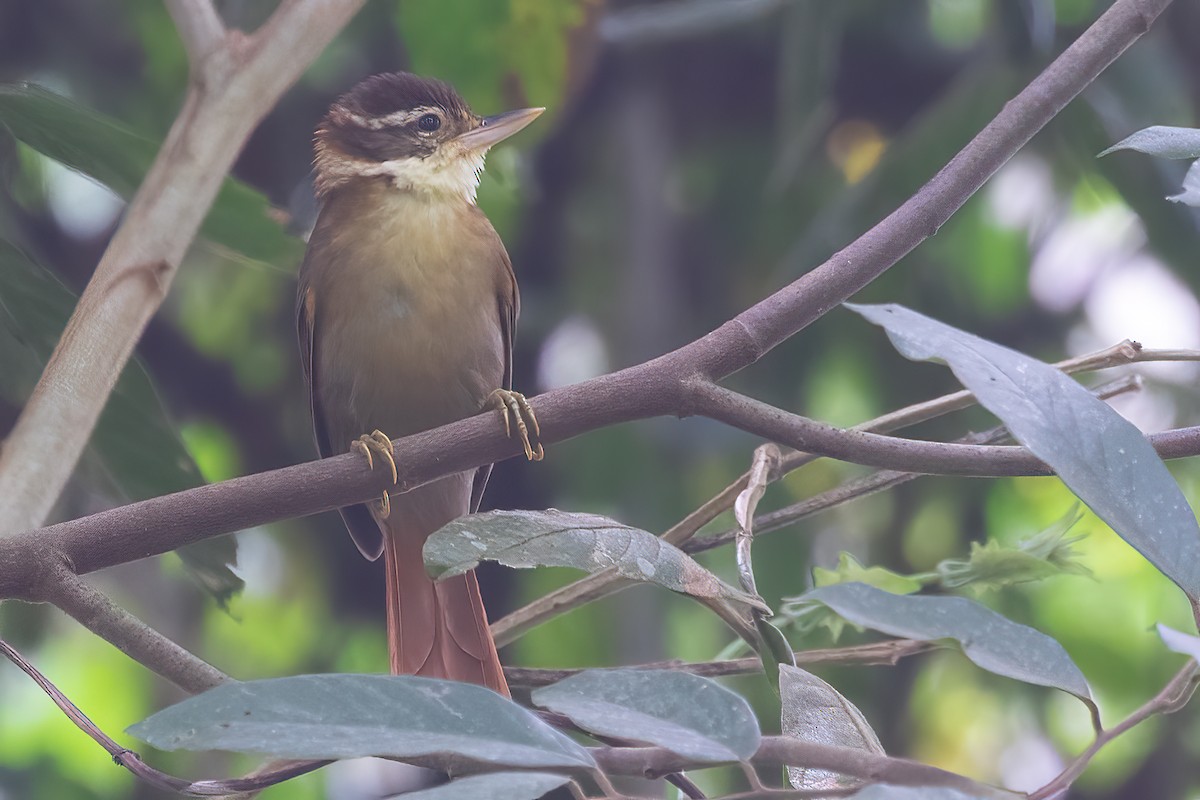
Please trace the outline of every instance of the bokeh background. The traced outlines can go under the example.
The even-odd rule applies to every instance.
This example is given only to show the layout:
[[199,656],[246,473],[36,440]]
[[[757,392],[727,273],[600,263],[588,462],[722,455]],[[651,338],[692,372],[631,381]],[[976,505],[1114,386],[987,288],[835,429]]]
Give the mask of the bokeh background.
[[[906,199],[1108,4],[1091,0],[673,0],[605,3],[600,0],[372,0],[250,137],[227,189],[151,326],[55,516],[60,520],[196,484],[293,464],[314,456],[294,337],[294,274],[314,212],[309,176],[312,129],[333,99],[367,74],[406,68],[452,81],[481,114],[534,104],[550,108],[538,124],[491,154],[479,201],[507,242],[523,291],[515,384],[530,395],[642,361],[696,338],[822,261]],[[1163,199],[1177,191],[1186,165],[1124,152],[1098,161],[1095,154],[1136,129],[1155,124],[1196,126],[1200,96],[1200,3],[1178,0],[1149,34],[1052,123],[935,236],[857,298],[899,303],[1051,361],[1132,338],[1154,347],[1200,347],[1197,214]],[[8,0],[0,5],[0,81],[32,81],[64,98],[0,96],[0,434],[10,428],[79,291],[85,283],[183,97],[187,61],[168,15],[157,0]],[[236,678],[385,669],[382,566],[362,561],[332,513],[240,533],[239,567],[246,588],[224,608],[172,557],[126,565],[94,577],[119,602]],[[889,751],[1020,789],[1042,784],[1090,739],[1086,713],[1073,698],[985,674],[953,651],[884,666],[817,670],[863,709]],[[759,587],[772,605],[809,587],[812,566],[834,566],[840,552],[903,572],[922,572],[982,541],[1014,542],[1062,518],[1074,501],[1056,480],[925,479],[770,534],[755,545]],[[545,463],[504,462],[494,473],[485,506],[594,511],[660,533],[744,471],[757,441],[708,421],[664,419],[610,428],[550,448]],[[982,601],[1059,639],[1082,667],[1111,723],[1154,694],[1181,661],[1160,644],[1152,624],[1192,625],[1181,593],[1090,515],[1076,550],[1094,576],[1065,575],[982,594]],[[728,384],[788,409],[843,425],[956,388],[946,369],[899,359],[879,330],[838,309]],[[563,667],[714,658],[731,635],[701,607],[660,591],[637,588],[540,627],[502,653],[510,664]],[[115,766],[16,669],[0,665],[0,799],[159,797]],[[0,606],[1,632],[111,734],[182,696],[178,691],[50,607]],[[1200,715],[1194,709],[1146,723],[1104,751],[1078,785],[1079,798],[1196,797]],[[1148,431],[1197,422],[1200,401],[1194,365],[1145,366],[1146,388],[1117,406]],[[515,571],[483,570],[494,618],[577,576],[561,570]],[[264,793],[265,798],[367,797],[371,767],[341,765]],[[864,471],[819,461],[769,489],[764,509],[803,499]],[[182,775],[213,778],[252,768],[249,757],[150,753],[155,765]],[[948,439],[995,423],[977,411],[922,426],[919,435]],[[217,5],[231,26],[254,28],[274,4],[228,0]],[[1194,461],[1172,465],[1190,499],[1200,501],[1200,470]],[[730,682],[770,713],[770,694],[761,676]],[[702,561],[729,578],[733,554],[717,549]],[[47,141],[69,142],[68,167],[44,156]],[[830,646],[827,631],[792,637],[797,646]],[[714,792],[738,785],[716,774],[701,777]]]

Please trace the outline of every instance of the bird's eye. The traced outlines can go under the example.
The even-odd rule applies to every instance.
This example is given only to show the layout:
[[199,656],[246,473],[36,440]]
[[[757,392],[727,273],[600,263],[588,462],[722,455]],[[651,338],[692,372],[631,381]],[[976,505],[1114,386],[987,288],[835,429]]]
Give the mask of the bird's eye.
[[417,119],[417,125],[418,129],[424,132],[432,132],[438,130],[441,125],[441,120],[436,114],[426,114]]

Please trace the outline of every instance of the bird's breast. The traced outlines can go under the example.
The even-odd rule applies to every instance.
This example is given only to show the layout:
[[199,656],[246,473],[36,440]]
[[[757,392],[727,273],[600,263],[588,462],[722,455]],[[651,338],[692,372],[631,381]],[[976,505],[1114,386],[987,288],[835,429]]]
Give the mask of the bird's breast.
[[335,446],[375,427],[394,437],[429,429],[479,412],[503,379],[508,346],[501,325],[498,271],[506,264],[498,238],[480,215],[402,196],[385,208],[374,208],[359,231],[345,231],[330,246],[330,268],[318,285],[317,340],[313,344],[321,403],[337,432],[331,431]]

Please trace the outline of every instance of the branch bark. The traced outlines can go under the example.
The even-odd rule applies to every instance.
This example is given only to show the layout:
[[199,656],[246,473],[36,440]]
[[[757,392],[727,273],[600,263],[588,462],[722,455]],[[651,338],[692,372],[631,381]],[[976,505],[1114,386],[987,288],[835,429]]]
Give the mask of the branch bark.
[[70,475],[102,409],[143,328],[162,302],[178,267],[244,141],[263,116],[357,10],[364,0],[286,0],[254,35],[227,34],[207,0],[175,0],[169,6],[193,61],[187,96],[163,146],[96,269],[30,399],[0,453],[0,531],[12,532],[41,526]]

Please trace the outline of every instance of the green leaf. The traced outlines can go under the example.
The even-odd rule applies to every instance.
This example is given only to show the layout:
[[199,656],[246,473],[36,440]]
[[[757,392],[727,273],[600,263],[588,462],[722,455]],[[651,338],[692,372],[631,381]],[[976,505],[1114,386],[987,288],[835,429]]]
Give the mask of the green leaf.
[[[562,104],[570,66],[568,43],[572,34],[586,22],[589,0],[407,0],[396,5],[397,25],[413,70],[452,82],[480,113],[493,113],[507,109],[482,105],[511,94],[515,83],[524,104],[548,107],[552,112]],[[457,22],[447,26],[448,18]]]
[[650,533],[598,515],[571,513],[551,509],[543,511],[495,511],[465,516],[442,527],[428,538],[423,549],[427,572],[437,579],[463,574],[487,559],[518,568],[542,566],[571,567],[593,572],[612,567],[628,579],[657,584],[677,592],[701,598],[725,599],[769,612],[762,601],[723,582],[678,549]]
[[613,669],[586,671],[532,692],[533,703],[568,717],[582,728],[594,733],[660,746],[690,760],[706,762],[727,762],[747,759],[757,751],[761,737],[757,721],[751,708],[744,699],[712,680],[685,672],[660,670]]
[[1067,573],[1091,576],[1091,571],[1079,561],[1071,546],[1083,536],[1067,537],[1066,533],[1078,522],[1082,515],[1077,507],[1065,517],[1041,532],[1018,542],[1015,547],[1003,545],[993,539],[985,543],[972,542],[969,560],[946,559],[938,564],[937,569],[942,585],[947,588],[958,588],[967,586],[980,591],[1038,580],[1058,574]]
[[550,791],[571,781],[569,776],[540,772],[491,772],[457,779],[433,788],[391,796],[388,800],[537,800]]
[[841,551],[836,569],[831,570],[815,566],[812,571],[815,586],[820,587],[844,583],[864,583],[895,594],[910,594],[923,588],[921,582],[882,567],[876,566],[866,568],[849,553]]
[[[203,481],[141,363],[134,357],[124,369],[98,421],[85,455],[111,477],[120,491],[130,500],[141,500],[199,486]],[[78,299],[49,272],[32,262],[12,244],[0,238],[0,365],[0,397],[16,408],[25,404],[54,348]],[[229,536],[206,541],[177,551],[195,578],[223,604],[243,585],[228,566],[236,561],[236,538]]]
[[1173,159],[1200,158],[1200,129],[1165,126],[1151,126],[1136,132],[1098,154],[1098,158],[1120,150],[1133,150],[1162,158]]
[[948,639],[955,641],[971,661],[987,671],[1033,684],[1062,689],[1091,704],[1090,690],[1083,675],[1058,642],[1037,630],[1011,621],[977,602],[959,597],[893,595],[863,584],[841,584],[813,590],[786,602],[797,605],[822,604],[852,623],[898,637],[929,641]]
[[333,759],[366,756],[390,757],[455,772],[484,765],[539,769],[551,768],[590,769],[596,767],[587,751],[525,709],[486,688],[470,684],[409,676],[324,674],[224,684],[161,711],[129,729],[130,734],[158,748],[168,750],[229,750],[298,759]]
[[[804,741],[863,750],[878,755],[886,755],[878,737],[857,707],[822,679],[799,668],[783,665],[780,671],[780,689],[782,702],[781,731],[786,736]],[[848,779],[834,772],[802,767],[788,767],[789,781],[794,789],[831,790],[859,784],[859,779]]]
[[[101,182],[126,199],[131,198],[151,165],[161,143],[131,131],[116,121],[37,85],[25,84],[0,84],[0,122],[12,136],[40,153]],[[298,263],[303,251],[303,242],[287,234],[263,195],[240,181],[228,177],[224,183],[201,229],[201,235],[224,248],[248,258],[284,267]]]
[[1194,599],[1200,598],[1200,526],[1174,478],[1142,433],[1113,409],[1059,370],[1022,354],[958,330],[897,305],[846,306],[886,330],[895,347],[908,359],[943,361],[988,410],[1000,418],[1019,442],[1052,467],[1066,485],[1118,534]]

